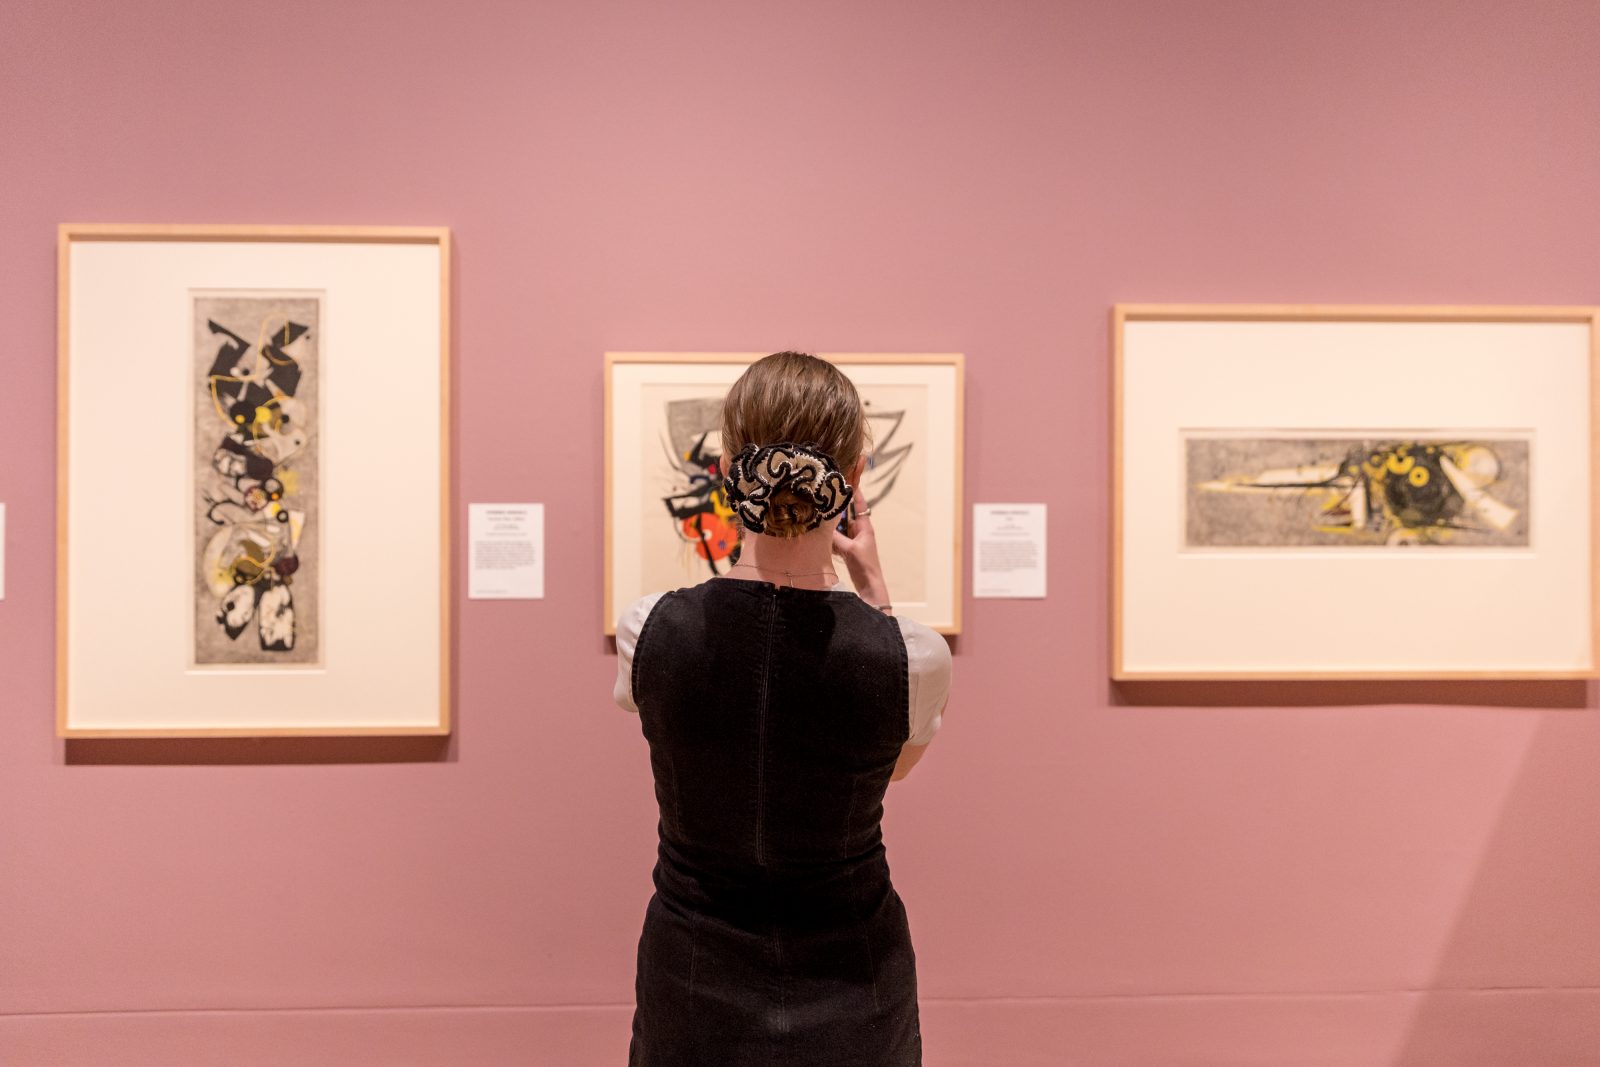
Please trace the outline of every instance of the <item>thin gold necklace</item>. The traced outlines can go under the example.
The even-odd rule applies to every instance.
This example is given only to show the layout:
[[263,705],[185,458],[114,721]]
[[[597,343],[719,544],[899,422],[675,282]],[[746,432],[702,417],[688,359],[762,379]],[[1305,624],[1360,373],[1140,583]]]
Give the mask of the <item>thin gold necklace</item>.
[[[837,572],[830,570],[815,572],[802,572],[798,573],[785,570],[781,571],[792,588],[794,577],[806,577],[827,575],[832,579],[834,584],[838,584]],[[730,569],[746,568],[760,571],[765,570],[772,571],[778,568],[764,567],[757,564],[735,563]]]

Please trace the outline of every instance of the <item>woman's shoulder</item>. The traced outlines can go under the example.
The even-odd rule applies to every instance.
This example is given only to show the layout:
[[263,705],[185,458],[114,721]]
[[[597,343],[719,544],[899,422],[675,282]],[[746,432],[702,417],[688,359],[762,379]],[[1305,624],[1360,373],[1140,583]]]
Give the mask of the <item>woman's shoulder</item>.
[[951,665],[951,654],[947,640],[932,628],[916,620],[903,616],[895,616],[895,620],[907,650],[908,666],[912,673],[948,673]]
[[623,610],[616,623],[616,635],[619,646],[626,640],[630,650],[637,641],[642,630],[651,613],[662,598],[668,595],[668,591],[661,591],[644,595]]
[[924,745],[929,744],[940,728],[951,685],[952,658],[947,640],[933,629],[913,619],[897,615],[896,620],[905,643],[909,689],[909,744]]

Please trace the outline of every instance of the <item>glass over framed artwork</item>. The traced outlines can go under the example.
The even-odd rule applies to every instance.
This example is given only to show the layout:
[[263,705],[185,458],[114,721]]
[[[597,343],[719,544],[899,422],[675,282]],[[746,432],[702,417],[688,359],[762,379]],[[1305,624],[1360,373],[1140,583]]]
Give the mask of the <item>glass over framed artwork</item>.
[[57,726],[66,737],[364,734],[442,734],[449,730],[448,342],[449,236],[447,229],[64,225],[59,238]]
[[[721,488],[720,406],[728,388],[761,353],[607,353],[606,358],[606,484],[604,632],[612,635],[621,612],[642,594],[692,585],[728,571],[740,536]],[[897,611],[948,635],[960,632],[961,503],[964,360],[960,354],[824,354],[853,380],[866,406],[872,441],[862,493],[870,503],[887,585]],[[842,563],[836,570],[847,588],[850,583]]]
[[1600,308],[1261,307],[1123,305],[1113,309],[1114,396],[1111,673],[1115,679],[1585,678],[1597,675],[1595,502]]

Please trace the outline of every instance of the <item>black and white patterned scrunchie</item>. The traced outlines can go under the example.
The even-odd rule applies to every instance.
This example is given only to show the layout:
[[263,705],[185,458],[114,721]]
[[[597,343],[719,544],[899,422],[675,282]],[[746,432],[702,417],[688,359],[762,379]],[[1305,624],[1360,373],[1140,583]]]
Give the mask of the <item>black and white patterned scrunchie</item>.
[[725,478],[726,497],[745,529],[759,534],[766,530],[774,496],[786,491],[812,504],[811,515],[801,523],[798,515],[790,513],[791,525],[799,524],[809,531],[840,515],[852,500],[853,490],[831,457],[814,445],[781,442],[763,446],[746,444],[729,464]]

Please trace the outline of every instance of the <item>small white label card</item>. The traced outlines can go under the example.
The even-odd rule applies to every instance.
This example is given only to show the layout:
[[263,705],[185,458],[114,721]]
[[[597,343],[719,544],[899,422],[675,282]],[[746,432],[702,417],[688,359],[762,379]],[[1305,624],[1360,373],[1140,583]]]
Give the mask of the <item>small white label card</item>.
[[973,597],[978,598],[1043,598],[1046,594],[1046,504],[975,504],[973,522]]
[[469,599],[542,599],[544,595],[544,504],[538,503],[483,504],[469,504],[468,540],[470,556],[468,593]]

